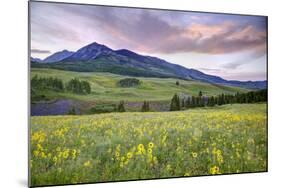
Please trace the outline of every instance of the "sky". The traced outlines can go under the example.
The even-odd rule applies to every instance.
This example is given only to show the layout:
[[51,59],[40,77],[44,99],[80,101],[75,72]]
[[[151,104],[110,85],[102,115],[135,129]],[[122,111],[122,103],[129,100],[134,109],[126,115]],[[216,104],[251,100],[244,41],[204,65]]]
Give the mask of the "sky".
[[121,49],[128,49],[140,54],[154,56],[164,59],[168,62],[199,70],[205,73],[218,76],[228,80],[254,81],[261,80],[266,80],[267,60],[267,21],[266,17],[258,16],[251,16],[227,14],[221,14],[194,12],[127,8],[117,7],[82,5],[36,2],[31,2],[30,9],[31,45],[31,57],[43,59],[56,52],[66,49],[72,51],[76,51],[86,45],[95,42],[105,45],[114,50]]

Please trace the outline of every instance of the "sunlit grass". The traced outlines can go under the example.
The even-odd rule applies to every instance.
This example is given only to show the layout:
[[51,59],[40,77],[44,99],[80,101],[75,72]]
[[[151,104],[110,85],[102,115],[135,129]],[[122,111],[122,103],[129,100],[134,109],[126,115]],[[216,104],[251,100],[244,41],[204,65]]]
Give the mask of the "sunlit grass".
[[[88,81],[90,83],[92,92],[88,95],[79,95],[67,92],[47,91],[36,91],[40,94],[46,95],[47,97],[52,99],[61,98],[65,98],[78,100],[83,101],[118,101],[126,99],[126,101],[142,101],[146,100],[155,101],[170,101],[172,97],[175,93],[185,93],[185,94],[197,96],[199,91],[203,91],[203,95],[210,95],[208,96],[217,95],[222,93],[229,94],[234,94],[237,92],[246,92],[250,90],[236,87],[214,85],[197,81],[185,80],[179,80],[171,78],[152,78],[136,77],[141,81],[141,85],[137,87],[129,88],[123,88],[118,86],[118,81],[125,78],[130,76],[125,76],[117,75],[109,73],[93,72],[76,72],[48,69],[32,68],[31,72],[31,76],[37,75],[40,77],[54,77],[60,79],[65,83],[74,78],[77,78]],[[176,85],[176,81],[179,81],[180,85],[178,86]]]
[[83,116],[48,116],[31,118],[31,181],[33,186],[40,185],[61,184],[95,182],[171,177],[204,175],[267,171],[267,134],[266,104],[238,104],[211,108],[197,109],[175,112],[117,113]]

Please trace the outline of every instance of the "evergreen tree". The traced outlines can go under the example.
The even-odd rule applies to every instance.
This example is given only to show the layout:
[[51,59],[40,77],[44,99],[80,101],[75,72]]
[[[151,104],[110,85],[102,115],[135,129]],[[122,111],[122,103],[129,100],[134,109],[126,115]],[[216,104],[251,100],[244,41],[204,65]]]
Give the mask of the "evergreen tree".
[[191,106],[191,100],[189,96],[185,102],[185,106],[186,108],[190,108]]
[[81,83],[82,87],[82,91],[88,94],[92,93],[91,92],[91,89],[90,84],[86,81],[82,81]]
[[192,107],[196,107],[197,106],[196,101],[196,97],[192,96],[191,101],[191,105]]
[[68,115],[76,115],[76,111],[74,107],[73,107],[68,111]]
[[79,79],[75,78],[73,79],[72,79],[67,83],[66,88],[68,91],[78,94],[87,94],[91,93],[91,89],[90,84],[86,81],[80,81]]
[[185,101],[184,97],[181,101],[181,108],[184,108],[185,106]]
[[126,111],[124,105],[124,101],[120,101],[120,102],[117,108],[118,112],[125,112]]
[[214,96],[211,96],[208,100],[208,106],[213,107],[215,105],[215,101]]
[[176,94],[175,94],[172,99],[171,102],[170,107],[170,111],[177,111],[181,109],[180,104],[180,99],[178,95]]
[[144,112],[148,112],[149,110],[149,102],[148,101],[144,101],[144,103],[143,103],[141,111]]
[[196,100],[195,107],[199,107],[200,105],[200,103],[201,97],[196,97],[196,98],[195,102]]

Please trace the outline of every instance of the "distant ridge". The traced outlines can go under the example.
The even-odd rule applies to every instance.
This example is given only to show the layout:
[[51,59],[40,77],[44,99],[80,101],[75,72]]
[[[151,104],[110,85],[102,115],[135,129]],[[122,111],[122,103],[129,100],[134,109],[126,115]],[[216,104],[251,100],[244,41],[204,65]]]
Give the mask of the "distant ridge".
[[60,51],[53,54],[49,56],[42,61],[45,63],[51,63],[58,62],[72,55],[75,52],[73,52],[66,50],[62,50],[64,51]]
[[200,81],[215,84],[234,86],[247,88],[250,89],[262,89],[267,88],[267,81],[246,81],[226,80],[220,77],[206,74],[200,71],[193,69],[189,69],[180,65],[170,63],[160,58],[149,56],[144,56],[126,49],[114,50],[102,44],[94,42],[81,48],[75,52],[64,50],[60,52],[57,52],[40,62],[35,58],[31,59],[31,66],[34,67],[50,68],[82,72],[108,72],[116,74],[132,76],[151,77],[170,78],[187,79]]

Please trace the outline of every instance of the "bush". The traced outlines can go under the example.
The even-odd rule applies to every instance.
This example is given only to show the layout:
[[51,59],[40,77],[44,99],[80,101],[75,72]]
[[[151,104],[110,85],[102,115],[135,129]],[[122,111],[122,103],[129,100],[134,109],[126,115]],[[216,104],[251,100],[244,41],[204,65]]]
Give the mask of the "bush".
[[101,113],[105,113],[116,112],[117,111],[116,106],[115,104],[98,104],[100,105],[96,105],[96,106],[91,108],[90,111],[90,113],[97,114]]
[[118,83],[118,85],[121,87],[135,87],[141,84],[140,80],[139,80],[135,78],[127,78],[120,80]]

